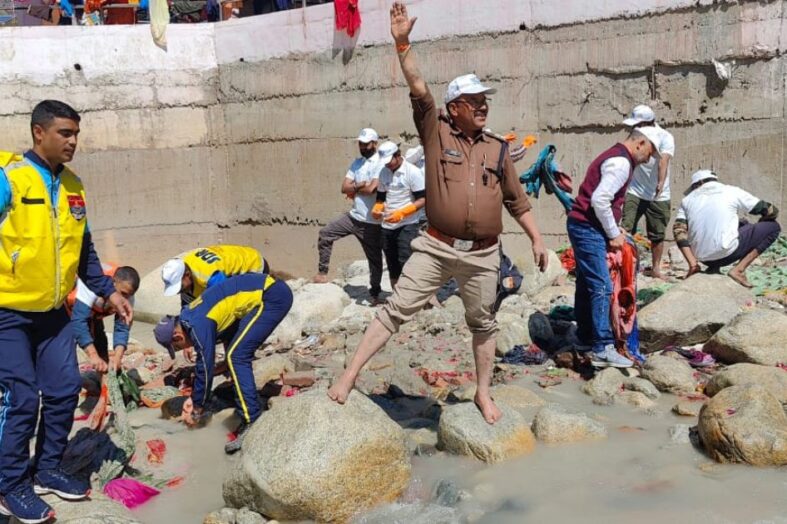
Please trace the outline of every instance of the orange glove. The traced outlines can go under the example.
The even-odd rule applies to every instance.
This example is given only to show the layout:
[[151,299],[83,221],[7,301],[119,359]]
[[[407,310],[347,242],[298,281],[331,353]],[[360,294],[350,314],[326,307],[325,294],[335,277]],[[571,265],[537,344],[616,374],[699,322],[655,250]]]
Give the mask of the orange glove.
[[376,202],[372,209],[371,214],[373,218],[378,220],[382,218],[383,217],[384,203],[382,202]]
[[503,137],[507,142],[511,143],[517,140],[517,138],[518,138],[516,134],[512,132],[510,132],[503,136]]
[[522,143],[524,147],[528,148],[532,146],[538,142],[537,138],[533,135],[528,135],[524,138]]
[[393,211],[389,213],[386,217],[384,221],[388,223],[397,223],[409,216],[417,212],[418,210],[415,205],[411,203],[404,207]]

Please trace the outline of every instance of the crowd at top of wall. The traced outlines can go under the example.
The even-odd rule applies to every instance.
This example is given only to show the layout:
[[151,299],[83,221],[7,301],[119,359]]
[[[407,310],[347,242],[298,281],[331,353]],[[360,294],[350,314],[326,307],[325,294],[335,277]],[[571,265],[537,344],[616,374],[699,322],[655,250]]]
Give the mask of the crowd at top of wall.
[[[149,0],[0,0],[0,26],[75,25],[129,25],[149,22]],[[172,23],[192,23],[213,22],[274,12],[332,2],[334,0],[167,0]]]

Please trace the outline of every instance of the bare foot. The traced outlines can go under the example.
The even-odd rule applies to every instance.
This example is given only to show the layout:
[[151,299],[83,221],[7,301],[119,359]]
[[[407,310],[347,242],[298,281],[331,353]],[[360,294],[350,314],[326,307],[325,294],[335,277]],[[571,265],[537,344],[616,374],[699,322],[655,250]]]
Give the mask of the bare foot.
[[474,401],[487,423],[493,424],[502,418],[502,413],[488,394],[483,396],[478,393],[476,393]]
[[331,400],[343,405],[346,401],[354,385],[354,380],[345,373],[343,373],[341,377],[329,388],[327,393]]
[[728,271],[728,276],[744,287],[748,288],[752,288],[753,286],[746,277],[744,273],[733,270]]
[[318,273],[318,274],[313,277],[312,280],[313,283],[328,283],[329,281],[327,274]]

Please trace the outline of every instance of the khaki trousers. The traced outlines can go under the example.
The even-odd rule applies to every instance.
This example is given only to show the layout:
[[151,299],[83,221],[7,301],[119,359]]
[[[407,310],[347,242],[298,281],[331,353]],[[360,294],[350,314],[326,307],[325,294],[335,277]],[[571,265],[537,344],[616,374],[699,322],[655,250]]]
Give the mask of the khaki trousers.
[[427,234],[423,233],[411,243],[412,254],[406,263],[393,294],[376,316],[391,333],[397,332],[401,324],[410,320],[429,300],[440,287],[452,277],[457,280],[461,296],[466,310],[465,318],[471,333],[494,335],[497,331],[494,308],[496,296],[500,258],[498,244],[485,249],[471,252],[459,251]]

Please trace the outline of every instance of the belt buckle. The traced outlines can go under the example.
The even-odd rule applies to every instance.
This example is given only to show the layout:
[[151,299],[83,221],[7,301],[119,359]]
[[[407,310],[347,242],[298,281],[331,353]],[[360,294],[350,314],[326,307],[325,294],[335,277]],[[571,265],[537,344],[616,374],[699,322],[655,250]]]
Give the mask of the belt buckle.
[[473,250],[474,241],[472,240],[454,239],[453,246],[454,249],[465,252]]

